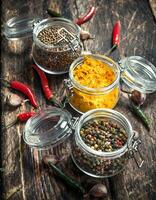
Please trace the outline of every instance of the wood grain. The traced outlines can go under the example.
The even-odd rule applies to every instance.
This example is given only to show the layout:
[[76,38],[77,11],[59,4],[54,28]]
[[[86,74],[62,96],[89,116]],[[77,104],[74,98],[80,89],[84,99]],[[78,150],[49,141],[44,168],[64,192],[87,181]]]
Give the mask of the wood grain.
[[[156,25],[148,1],[132,0],[119,0],[115,1],[101,0],[89,0],[85,1],[79,0],[68,0],[62,1],[58,0],[48,1],[29,1],[8,1],[2,1],[2,21],[4,22],[15,15],[19,15],[24,12],[26,7],[29,14],[33,13],[47,17],[45,10],[49,7],[57,11],[61,11],[64,16],[70,19],[74,19],[86,12],[91,5],[95,5],[97,9],[95,18],[81,27],[95,36],[95,40],[89,40],[84,42],[85,49],[93,52],[104,53],[111,47],[111,35],[114,23],[119,19],[122,25],[121,36],[120,56],[118,51],[114,51],[111,56],[114,60],[118,61],[121,56],[141,55],[156,65]],[[1,146],[1,154],[2,166],[5,170],[2,174],[2,183],[3,187],[1,199],[18,200],[75,200],[80,199],[76,192],[71,190],[68,186],[43,164],[42,160],[42,156],[46,154],[51,154],[62,155],[64,152],[64,148],[56,148],[42,152],[35,149],[30,149],[24,142],[22,138],[24,124],[19,124],[0,134]],[[115,109],[124,114],[130,121],[134,129],[138,131],[142,141],[141,150],[145,159],[145,163],[142,169],[138,169],[133,159],[129,161],[128,165],[122,173],[111,178],[101,180],[88,177],[79,171],[72,162],[70,156],[58,166],[67,174],[78,180],[85,188],[88,191],[94,183],[100,182],[104,182],[108,189],[108,196],[100,199],[133,200],[151,200],[155,198],[156,192],[155,186],[156,184],[156,148],[156,93],[148,96],[147,100],[143,107],[144,112],[151,118],[151,131],[148,133],[141,123],[128,109],[127,100],[124,95],[121,95],[120,100]],[[29,84],[33,89],[39,101],[43,108],[48,104],[44,99],[39,80],[37,76],[31,68],[30,64],[33,62],[31,53],[32,39],[30,38],[14,41],[8,41],[2,36],[1,60],[2,66],[2,71],[1,76],[9,80],[15,79]],[[2,122],[6,124],[15,119],[17,114],[26,110],[32,110],[31,106],[27,104],[17,109],[11,109],[5,103],[2,97]],[[51,87],[57,95],[61,92],[63,78],[68,78],[68,74],[61,76],[47,76]],[[1,95],[5,96],[11,91],[3,86]],[[67,104],[66,108],[74,115],[78,115]],[[24,8],[20,6],[25,3]]]
[[152,10],[153,14],[156,20],[156,1],[154,0],[149,0],[150,6]]

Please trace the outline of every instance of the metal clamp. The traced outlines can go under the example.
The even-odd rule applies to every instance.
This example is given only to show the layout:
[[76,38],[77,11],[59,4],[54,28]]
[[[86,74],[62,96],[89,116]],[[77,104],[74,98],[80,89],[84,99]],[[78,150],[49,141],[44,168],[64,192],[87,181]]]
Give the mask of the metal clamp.
[[71,121],[72,123],[71,127],[74,131],[75,129],[75,128],[78,122],[79,118],[80,117],[72,117]]
[[[138,136],[138,132],[134,131],[134,134],[132,138],[132,144],[130,148],[128,144],[128,150],[129,156],[130,158],[134,158],[135,161],[139,169],[140,168],[141,168],[144,162],[144,159],[141,152],[139,148],[141,143],[141,141]],[[138,161],[138,159],[136,157],[136,153],[140,154],[139,155],[140,161]]]
[[125,70],[125,64],[123,64],[123,61],[125,60],[120,60],[118,61],[118,65],[121,73],[122,72]]
[[42,21],[42,20],[43,19],[40,19],[36,20],[33,24],[33,28],[36,28],[34,27]]
[[70,80],[68,79],[64,79],[64,84],[66,91],[67,97],[70,98],[73,94],[73,86]]
[[64,81],[63,87],[60,93],[61,98],[60,103],[61,101],[61,107],[64,108],[67,102],[68,103],[69,102],[69,98],[72,96],[73,92],[72,93],[73,90],[72,89],[73,87],[69,79],[64,79],[63,83]]
[[[76,51],[76,48],[78,45],[80,43],[78,38],[72,34],[66,29],[65,28],[61,28],[57,31],[58,33],[61,37],[61,38],[57,43],[61,42],[62,41],[66,42],[72,51]],[[71,39],[68,37],[69,35],[71,38]]]

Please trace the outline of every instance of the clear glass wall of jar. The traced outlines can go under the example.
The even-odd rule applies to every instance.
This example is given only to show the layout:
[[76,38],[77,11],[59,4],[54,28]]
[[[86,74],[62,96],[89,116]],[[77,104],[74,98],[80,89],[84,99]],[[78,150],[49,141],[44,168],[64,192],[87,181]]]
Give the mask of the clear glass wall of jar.
[[[97,177],[100,178],[113,176],[123,170],[126,165],[129,158],[129,151],[133,145],[132,146],[133,141],[133,137],[134,133],[131,126],[130,122],[120,113],[116,111],[109,109],[97,109],[89,111],[88,112],[82,115],[76,127],[72,151],[72,158],[77,167],[82,171],[87,174],[93,177]],[[114,151],[110,152],[97,151],[93,149],[86,144],[85,144],[80,135],[80,131],[82,126],[87,122],[91,120],[100,119],[100,118],[112,121],[116,123],[123,128],[126,132],[128,137],[127,142],[126,144],[119,149]]]
[[130,90],[137,90],[141,92],[146,94],[155,92],[156,90],[156,67],[150,62],[144,58],[139,56],[129,56],[131,57],[126,57],[124,58],[119,62],[121,70],[121,78],[125,84],[124,86],[128,88]]
[[[33,31],[33,58],[36,64],[44,71],[51,74],[62,74],[68,72],[71,64],[75,59],[79,57],[81,53],[80,34],[80,30],[78,26],[71,21],[64,18],[50,18],[52,19],[47,19],[43,20],[35,25],[35,27]],[[49,33],[50,35],[50,40],[49,37]]]
[[71,83],[70,91],[69,100],[70,105],[77,111],[81,113],[83,113],[89,110],[99,108],[114,108],[117,102],[118,102],[120,89],[119,90],[119,85],[120,71],[118,65],[111,59],[102,55],[98,55],[92,54],[90,56],[95,59],[99,60],[106,64],[114,71],[115,75],[115,80],[109,85],[105,87],[101,88],[90,88],[82,85],[78,83],[75,79],[73,74],[74,70],[75,69],[76,69],[78,65],[82,64],[84,57],[80,57],[73,62],[70,67],[69,74],[70,79],[67,83]]

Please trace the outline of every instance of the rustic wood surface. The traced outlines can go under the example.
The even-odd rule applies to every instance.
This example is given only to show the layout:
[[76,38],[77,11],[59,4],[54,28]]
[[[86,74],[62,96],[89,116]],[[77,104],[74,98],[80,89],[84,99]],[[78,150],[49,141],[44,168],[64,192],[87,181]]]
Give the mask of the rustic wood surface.
[[[81,27],[95,35],[95,40],[91,40],[84,42],[85,49],[93,52],[104,53],[111,47],[111,35],[114,24],[119,18],[122,24],[120,55],[125,56],[138,55],[144,57],[150,61],[156,66],[156,23],[149,4],[148,0],[85,0],[69,0],[61,1],[57,0],[49,1],[15,1],[11,0],[9,1],[2,1],[2,6],[1,13],[3,22],[16,15],[17,16],[26,12],[31,14],[34,13],[46,17],[45,11],[49,7],[61,12],[66,18],[73,19],[84,13],[91,5],[96,6],[97,10],[95,18]],[[19,200],[75,200],[80,198],[76,192],[72,190],[46,167],[43,165],[41,153],[36,150],[32,150],[23,142],[22,135],[24,125],[18,124],[0,134],[1,150],[1,163],[3,170],[1,178],[1,188],[0,186],[1,195],[0,199]],[[108,189],[108,195],[100,199],[117,200],[152,200],[156,199],[156,109],[156,93],[149,95],[143,109],[151,120],[151,130],[149,133],[136,117],[128,110],[126,97],[122,94],[118,104],[115,109],[123,113],[130,121],[134,129],[138,131],[142,141],[141,150],[145,158],[145,162],[142,168],[138,169],[132,158],[123,172],[111,178],[99,180],[90,178],[82,173],[75,167],[70,158],[60,164],[60,168],[75,178],[88,190],[94,183],[99,182],[105,183]],[[44,98],[38,78],[30,66],[32,62],[31,50],[32,40],[27,38],[15,41],[7,41],[2,35],[1,58],[2,67],[0,76],[10,81],[14,79],[27,83],[32,87],[42,106],[46,107],[47,103]],[[1,101],[2,117],[1,115],[2,126],[15,119],[17,114],[26,110],[32,110],[29,104],[24,105],[16,109],[12,109],[5,104],[4,100],[10,90],[2,86]],[[69,76],[67,74],[60,76],[52,76],[48,75],[49,82],[56,94],[59,94],[62,84],[63,79]],[[119,52],[115,51],[111,56],[116,62],[119,58]],[[50,153],[54,153],[59,154],[59,149],[51,149]],[[77,114],[67,106],[67,108],[73,115]],[[21,6],[25,3],[24,8]]]

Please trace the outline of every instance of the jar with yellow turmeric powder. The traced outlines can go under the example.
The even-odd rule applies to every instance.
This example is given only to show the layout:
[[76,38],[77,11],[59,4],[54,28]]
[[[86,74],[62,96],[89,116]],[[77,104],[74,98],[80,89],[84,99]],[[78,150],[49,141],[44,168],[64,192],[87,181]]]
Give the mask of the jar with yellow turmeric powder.
[[120,91],[119,87],[120,71],[117,63],[116,63],[111,59],[102,55],[97,55],[93,54],[89,55],[82,56],[77,59],[71,64],[69,72],[69,76],[70,80],[68,81],[68,87],[70,82],[71,85],[70,90],[69,102],[72,107],[77,111],[81,113],[83,113],[89,110],[99,108],[114,108],[118,101],[119,97],[119,91]]

